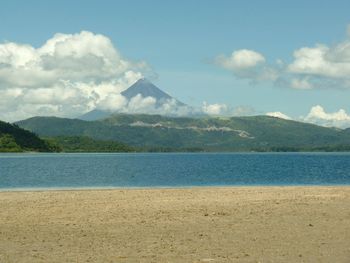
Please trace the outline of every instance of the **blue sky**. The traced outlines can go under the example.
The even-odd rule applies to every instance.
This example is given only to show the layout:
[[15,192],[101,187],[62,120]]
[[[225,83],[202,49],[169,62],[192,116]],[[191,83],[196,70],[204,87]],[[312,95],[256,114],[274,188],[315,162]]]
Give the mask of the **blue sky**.
[[350,23],[350,1],[344,1],[231,1],[188,0],[184,1],[103,1],[1,1],[0,15],[1,19],[0,38],[1,43],[12,42],[26,44],[39,48],[56,33],[75,34],[83,30],[106,36],[111,40],[123,57],[133,61],[145,61],[159,77],[153,79],[156,85],[186,103],[200,106],[203,102],[225,104],[231,107],[243,105],[254,108],[256,113],[281,112],[293,118],[308,114],[312,106],[321,105],[327,112],[335,112],[342,109],[350,113],[350,88],[338,87],[338,79],[325,87],[308,89],[293,89],[286,84],[278,85],[272,81],[257,81],[239,76],[236,72],[218,65],[215,59],[220,55],[230,56],[232,52],[245,49],[257,52],[263,56],[268,66],[276,67],[276,59],[282,60],[285,65],[293,63],[293,52],[304,47],[315,47],[318,43],[333,47],[348,40],[347,27]]

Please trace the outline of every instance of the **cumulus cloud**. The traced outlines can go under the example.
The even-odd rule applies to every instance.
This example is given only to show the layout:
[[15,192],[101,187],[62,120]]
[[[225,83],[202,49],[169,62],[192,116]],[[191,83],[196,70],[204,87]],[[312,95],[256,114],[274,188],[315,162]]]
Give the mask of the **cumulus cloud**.
[[317,105],[313,107],[312,107],[310,111],[306,117],[303,117],[303,120],[307,122],[316,123],[314,124],[330,127],[334,127],[345,128],[350,127],[350,116],[344,109],[340,109],[339,111],[331,113],[327,113],[322,106],[318,105]]
[[309,47],[302,47],[294,51],[292,62],[288,64],[284,63],[282,60],[278,59],[273,64],[268,64],[264,55],[255,51],[244,49],[233,51],[230,56],[220,55],[215,58],[215,64],[222,68],[229,70],[238,78],[244,78],[253,81],[270,81],[277,86],[287,87],[297,89],[330,88],[350,88],[350,25],[348,25],[347,32],[347,38],[340,42],[334,45],[319,44]]
[[288,66],[288,70],[293,73],[326,77],[338,79],[346,78],[350,78],[350,41],[346,41],[331,48],[324,45],[318,45],[314,47],[305,47],[298,50],[294,52],[294,61]]
[[256,51],[252,50],[244,49],[232,51],[232,54],[228,56],[224,55],[220,55],[215,58],[214,63],[218,66],[231,72],[237,77],[247,79],[254,81],[258,81],[275,80],[278,76],[277,70],[265,64],[266,60],[265,57],[260,53]]
[[235,71],[236,70],[243,70],[252,68],[257,66],[257,65],[265,62],[265,59],[263,55],[253,50],[242,49],[240,50],[235,51],[229,56],[221,55],[216,58],[216,63],[226,69]]
[[292,118],[281,112],[277,111],[278,112],[267,112],[266,115],[269,116],[279,118],[281,119],[292,120]]
[[0,119],[13,121],[37,115],[76,116],[95,108],[114,110],[125,107],[126,103],[120,93],[150,70],[144,61],[136,62],[123,58],[110,39],[105,36],[85,31],[75,34],[56,34],[38,49],[29,45],[14,43],[4,43],[0,45]]
[[178,104],[180,103],[176,100],[172,98],[173,99],[168,99],[164,101],[162,101],[160,107],[159,106],[156,113],[158,114],[169,115],[182,116],[186,116],[201,113],[198,110],[190,106],[183,104]]
[[126,106],[127,106],[128,102],[127,98],[120,94],[112,94],[108,96],[101,100],[97,106],[97,108],[106,111],[112,111],[110,112],[118,111],[122,109]]
[[202,109],[203,113],[210,115],[223,115],[227,112],[228,108],[229,107],[225,104],[217,104],[219,103],[213,104],[208,104],[207,102],[203,102]]
[[312,47],[303,47],[295,51],[293,55],[294,58],[292,62],[287,66],[285,74],[291,74],[292,77],[297,76],[297,78],[292,80],[291,85],[292,88],[302,88],[306,89],[315,88],[350,88],[350,36],[348,31],[348,36],[346,39],[334,45],[330,46],[323,44],[318,44]]
[[134,113],[147,111],[147,110],[151,111],[155,108],[156,102],[157,101],[155,98],[151,97],[143,97],[141,96],[143,95],[139,94],[132,98],[131,98],[128,104],[128,107],[129,111]]

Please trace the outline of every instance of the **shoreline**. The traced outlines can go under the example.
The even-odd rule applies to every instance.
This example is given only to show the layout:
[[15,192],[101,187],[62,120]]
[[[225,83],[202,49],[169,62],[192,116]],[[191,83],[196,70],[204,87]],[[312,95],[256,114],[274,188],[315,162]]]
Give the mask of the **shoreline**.
[[0,192],[0,262],[167,262],[225,262],[347,262],[350,257],[350,186],[279,186],[249,187],[208,187],[159,189],[125,189],[81,190]]
[[14,188],[0,188],[0,193],[19,192],[53,192],[90,191],[102,191],[125,190],[180,190],[203,189],[230,189],[235,188],[239,189],[250,188],[350,188],[350,184],[302,184],[274,185],[265,185],[221,185],[195,186],[197,185],[191,186],[140,186],[142,187],[134,186],[136,187],[128,186],[123,186],[89,187],[38,187],[28,188],[24,187]]
[[57,155],[63,154],[74,155],[82,154],[110,155],[117,154],[115,155],[122,154],[334,154],[350,154],[350,150],[348,151],[201,151],[197,152],[183,151],[161,152],[163,151],[156,152],[152,151],[128,152],[37,152],[33,151],[23,152],[0,152],[0,154],[11,155],[38,155],[42,154]]

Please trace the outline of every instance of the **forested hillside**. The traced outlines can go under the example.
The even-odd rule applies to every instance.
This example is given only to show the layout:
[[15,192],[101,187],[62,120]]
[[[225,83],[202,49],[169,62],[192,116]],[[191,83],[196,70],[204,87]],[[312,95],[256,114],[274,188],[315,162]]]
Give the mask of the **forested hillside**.
[[28,151],[47,152],[59,151],[59,148],[53,144],[51,144],[46,141],[41,139],[33,133],[27,130],[22,129],[16,125],[0,121],[0,152],[19,152]]
[[156,150],[163,149],[170,150],[223,151],[311,151],[315,150],[322,151],[343,151],[350,148],[350,133],[344,130],[322,127],[316,125],[265,116],[239,117],[222,118],[218,117],[185,118],[167,117],[156,115],[140,115],[116,114],[108,118],[97,121],[84,121],[76,119],[67,119],[51,117],[37,117],[18,122],[19,126],[46,137],[69,136],[85,136],[98,140],[123,142],[128,145],[146,150],[151,149]]

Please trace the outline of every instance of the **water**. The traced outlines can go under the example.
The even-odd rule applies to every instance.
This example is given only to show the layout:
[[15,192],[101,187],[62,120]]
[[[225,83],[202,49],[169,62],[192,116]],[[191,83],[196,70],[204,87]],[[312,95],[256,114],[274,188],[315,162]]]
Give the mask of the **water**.
[[172,187],[205,186],[252,185],[350,185],[350,153],[260,153],[232,154],[222,153],[218,154],[188,153],[126,154],[0,154],[0,189],[29,188],[79,188],[90,187],[94,188],[113,187]]

